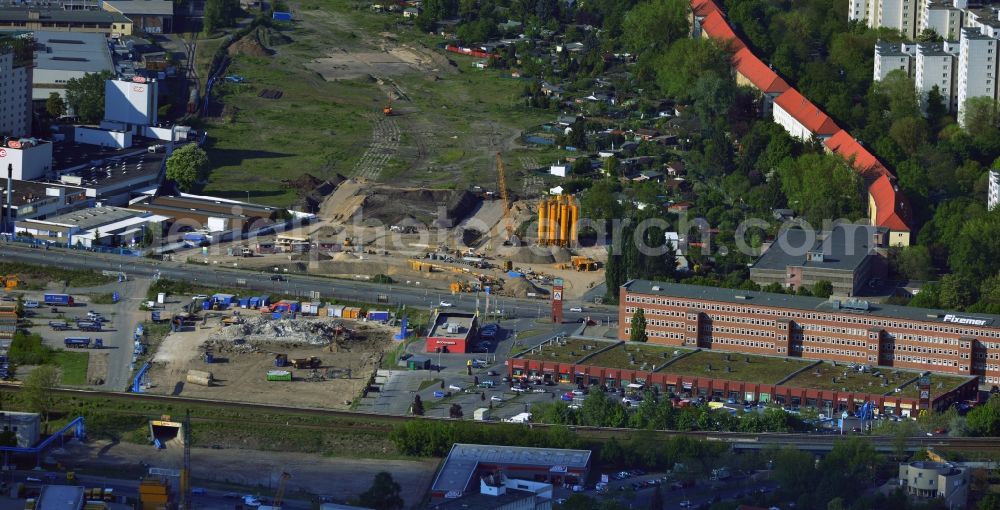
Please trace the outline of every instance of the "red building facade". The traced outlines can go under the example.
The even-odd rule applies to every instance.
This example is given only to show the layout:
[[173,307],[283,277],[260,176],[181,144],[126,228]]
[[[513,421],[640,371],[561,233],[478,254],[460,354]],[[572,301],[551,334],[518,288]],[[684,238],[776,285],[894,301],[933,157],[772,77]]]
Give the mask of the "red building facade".
[[637,309],[643,308],[649,343],[755,354],[784,356],[951,374],[980,376],[981,383],[1000,384],[1000,317],[986,314],[958,314],[945,311],[851,301],[840,302],[835,300],[637,280],[633,280],[620,287],[619,339],[629,339],[631,318]]

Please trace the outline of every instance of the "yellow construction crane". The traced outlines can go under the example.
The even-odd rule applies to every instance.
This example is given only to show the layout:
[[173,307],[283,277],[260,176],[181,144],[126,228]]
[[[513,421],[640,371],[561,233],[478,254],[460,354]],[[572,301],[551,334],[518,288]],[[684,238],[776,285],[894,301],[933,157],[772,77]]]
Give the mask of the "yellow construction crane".
[[506,232],[506,237],[504,241],[504,245],[509,245],[514,233],[514,229],[511,223],[509,196],[506,183],[504,165],[501,155],[498,151],[496,154],[496,162],[498,177],[498,186],[503,206],[503,221]]
[[279,483],[275,495],[272,507],[280,510],[283,500],[287,480],[291,478],[290,474],[286,472],[283,472],[280,477]]

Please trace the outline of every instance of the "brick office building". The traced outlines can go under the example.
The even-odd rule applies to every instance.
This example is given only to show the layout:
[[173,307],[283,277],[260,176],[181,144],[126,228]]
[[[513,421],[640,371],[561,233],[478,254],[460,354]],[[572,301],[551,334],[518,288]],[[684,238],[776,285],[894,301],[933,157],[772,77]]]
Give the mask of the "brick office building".
[[797,296],[637,280],[632,280],[620,287],[619,339],[629,339],[631,318],[637,308],[643,308],[650,343],[766,355],[798,357],[940,373],[979,376],[985,384],[1000,384],[1000,316],[985,314],[958,314],[941,310]]

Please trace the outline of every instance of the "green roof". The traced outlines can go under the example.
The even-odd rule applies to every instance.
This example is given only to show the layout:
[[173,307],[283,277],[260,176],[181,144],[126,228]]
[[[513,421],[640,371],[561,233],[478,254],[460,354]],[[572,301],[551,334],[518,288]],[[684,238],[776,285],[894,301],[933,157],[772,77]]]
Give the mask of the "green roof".
[[789,358],[762,356],[724,352],[715,350],[695,352],[663,367],[657,372],[686,376],[704,377],[762,384],[775,384],[815,362]]

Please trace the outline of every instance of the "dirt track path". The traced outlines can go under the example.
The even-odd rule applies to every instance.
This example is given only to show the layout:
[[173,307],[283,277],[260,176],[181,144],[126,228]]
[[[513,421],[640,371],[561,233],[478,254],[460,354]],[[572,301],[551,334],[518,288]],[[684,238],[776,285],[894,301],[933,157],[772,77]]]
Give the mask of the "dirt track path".
[[355,166],[353,173],[355,177],[371,180],[377,180],[383,168],[398,151],[400,139],[400,129],[394,118],[390,116],[384,116],[374,120],[372,139],[369,146]]

